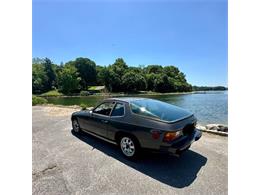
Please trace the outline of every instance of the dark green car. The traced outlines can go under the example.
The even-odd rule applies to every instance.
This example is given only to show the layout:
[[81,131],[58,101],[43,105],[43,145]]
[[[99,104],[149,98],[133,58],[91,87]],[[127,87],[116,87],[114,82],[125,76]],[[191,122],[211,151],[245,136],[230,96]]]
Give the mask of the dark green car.
[[171,153],[177,155],[188,149],[193,142],[199,140],[202,135],[200,131],[195,128],[197,120],[193,114],[179,107],[158,100],[143,98],[129,98],[124,97],[120,98],[110,98],[105,100],[100,104],[91,110],[81,111],[73,113],[71,118],[73,130],[78,133],[78,132],[83,131],[102,139],[114,144],[119,145],[122,152],[127,158],[135,158],[142,148],[155,151]]

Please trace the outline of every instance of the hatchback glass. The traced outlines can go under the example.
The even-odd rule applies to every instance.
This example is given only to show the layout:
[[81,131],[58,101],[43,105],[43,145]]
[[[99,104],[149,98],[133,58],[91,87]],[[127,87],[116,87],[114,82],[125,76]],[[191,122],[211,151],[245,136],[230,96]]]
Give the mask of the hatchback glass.
[[144,116],[150,117],[169,122],[184,118],[192,115],[193,114],[183,109],[178,107],[171,104],[170,104],[156,100],[146,99],[141,99],[139,100],[134,100],[130,102],[131,111],[136,114]]

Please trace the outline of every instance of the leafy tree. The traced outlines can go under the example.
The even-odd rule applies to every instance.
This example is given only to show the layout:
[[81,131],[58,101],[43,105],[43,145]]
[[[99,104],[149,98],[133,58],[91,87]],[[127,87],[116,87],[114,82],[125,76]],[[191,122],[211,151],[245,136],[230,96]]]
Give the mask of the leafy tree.
[[106,72],[108,78],[106,80],[105,84],[107,88],[111,91],[116,92],[124,91],[122,83],[122,77],[126,72],[128,69],[128,67],[122,58],[118,58],[113,64],[108,66],[107,68],[108,72]]
[[110,78],[110,72],[108,67],[106,67],[98,65],[97,67],[96,65],[96,71],[97,75],[96,82],[97,85],[105,85],[108,90],[111,91],[112,91],[110,84],[111,79]]
[[44,63],[44,59],[42,59],[37,57],[32,59],[32,64],[43,64]]
[[75,66],[77,69],[81,78],[81,83],[80,81],[81,89],[87,89],[87,86],[90,85],[95,84],[96,82],[96,66],[95,62],[87,58],[85,58],[79,57],[81,58],[76,58],[76,60],[74,61],[70,61],[68,64]]
[[127,71],[125,72],[130,72],[130,71],[135,73],[138,74],[142,74],[143,76],[143,70],[141,68],[137,67],[128,67]]
[[154,90],[157,92],[169,92],[170,90],[170,83],[167,75],[165,74],[158,74],[157,73],[156,78],[154,82]]
[[59,72],[58,77],[58,83],[60,91],[64,93],[65,94],[71,94],[75,92],[78,92],[80,87],[79,83],[80,83],[81,78],[79,77],[79,73],[78,73],[76,68],[73,66],[69,65],[65,65],[65,67]]
[[163,72],[163,67],[160,65],[149,65],[145,68],[145,72],[148,74],[155,73],[155,74],[159,74]]
[[128,67],[122,58],[118,58],[114,63],[115,64],[112,64],[111,68],[113,72],[119,76],[121,78],[125,72]]
[[168,77],[169,85],[169,90],[167,91],[172,92],[176,92],[177,91],[175,83],[175,79],[171,77]]
[[46,58],[45,58],[43,63],[44,69],[48,78],[48,82],[47,80],[46,86],[47,90],[51,90],[53,86],[57,85],[56,84],[56,75],[54,70],[53,69],[53,65],[50,59]]
[[39,94],[44,92],[47,91],[46,84],[48,82],[48,78],[43,65],[41,64],[33,64],[32,67],[32,90],[33,94]]
[[121,79],[119,75],[115,73],[112,69],[108,69],[108,72],[105,73],[108,73],[108,78],[106,78],[106,85],[109,90],[115,92],[119,92],[123,90],[121,90],[122,88]]
[[108,76],[106,73],[107,68],[102,66],[98,66],[100,65],[96,66],[96,72],[97,76],[96,79],[96,84],[99,85],[105,85],[105,81],[107,76]]
[[132,71],[125,73],[122,78],[122,84],[124,88],[124,91],[130,91],[145,90],[146,88],[146,81],[144,77],[143,76]]
[[[32,87],[33,93],[43,93],[57,87],[65,94],[69,94],[87,89],[87,85],[105,85],[108,90],[112,92],[126,92],[130,91],[147,90],[161,92],[192,91],[192,86],[187,81],[184,73],[180,71],[177,67],[173,66],[149,65],[146,67],[142,66],[136,67],[128,67],[124,60],[121,58],[116,59],[114,63],[108,67],[98,66],[94,62],[87,58],[77,58],[73,61],[68,61],[64,67],[63,63],[57,65],[53,64],[50,59],[46,58],[45,59],[33,58],[32,77]],[[194,90],[202,89],[202,88],[194,86]],[[221,87],[216,88],[220,89]]]
[[154,82],[157,77],[155,73],[150,73],[152,74],[146,74],[145,76],[147,84],[147,90],[154,91]]
[[166,66],[163,68],[163,72],[169,77],[176,79],[180,72],[178,68],[174,66]]

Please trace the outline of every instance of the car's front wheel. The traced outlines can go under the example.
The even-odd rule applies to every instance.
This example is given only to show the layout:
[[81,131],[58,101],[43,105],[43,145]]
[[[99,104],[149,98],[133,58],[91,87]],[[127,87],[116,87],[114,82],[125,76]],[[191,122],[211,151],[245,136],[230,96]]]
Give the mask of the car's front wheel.
[[79,133],[81,129],[80,130],[80,126],[77,119],[73,119],[72,122],[73,131],[77,133]]
[[136,158],[139,152],[139,145],[137,141],[134,137],[130,136],[122,136],[120,140],[120,148],[124,156],[130,159],[132,159]]

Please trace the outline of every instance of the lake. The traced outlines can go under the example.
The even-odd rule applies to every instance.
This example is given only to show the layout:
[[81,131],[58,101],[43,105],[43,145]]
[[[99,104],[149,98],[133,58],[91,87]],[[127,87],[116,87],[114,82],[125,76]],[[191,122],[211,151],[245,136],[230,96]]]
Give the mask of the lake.
[[[198,124],[204,125],[212,123],[216,123],[228,125],[228,91],[211,91],[209,92],[202,92],[187,94],[182,94],[160,95],[135,95],[133,96],[153,98],[164,101],[181,107],[189,110],[194,113],[198,120]],[[94,106],[105,98],[107,97],[102,96],[98,96],[93,95],[85,97],[57,97],[47,98],[49,103],[60,105],[79,105],[83,103],[88,106]],[[132,96],[128,95],[130,97]]]

